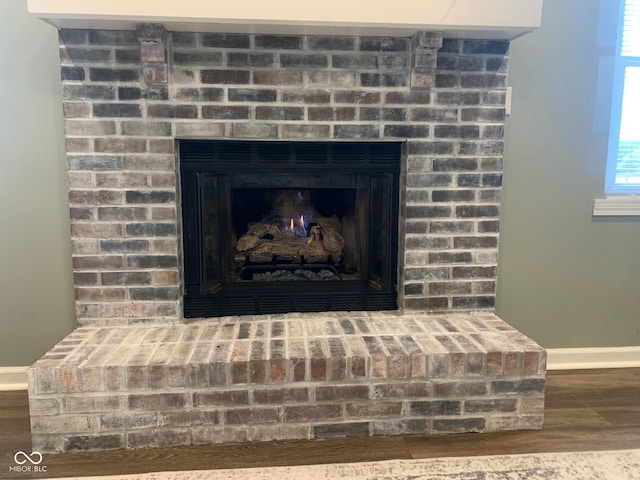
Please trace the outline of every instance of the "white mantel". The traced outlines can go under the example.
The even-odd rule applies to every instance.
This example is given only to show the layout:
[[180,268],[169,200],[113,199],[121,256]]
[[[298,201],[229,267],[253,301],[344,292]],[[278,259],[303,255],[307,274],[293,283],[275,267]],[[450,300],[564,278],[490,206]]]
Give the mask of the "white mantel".
[[169,31],[198,31],[252,33],[288,33],[301,34],[410,36],[419,30],[443,31],[446,37],[512,39],[538,28],[541,20],[542,0],[325,0],[319,1],[281,0],[272,1],[256,0],[235,0],[229,1],[195,0],[165,1],[157,0],[28,0],[28,11],[58,28],[134,30],[136,23],[162,23]]

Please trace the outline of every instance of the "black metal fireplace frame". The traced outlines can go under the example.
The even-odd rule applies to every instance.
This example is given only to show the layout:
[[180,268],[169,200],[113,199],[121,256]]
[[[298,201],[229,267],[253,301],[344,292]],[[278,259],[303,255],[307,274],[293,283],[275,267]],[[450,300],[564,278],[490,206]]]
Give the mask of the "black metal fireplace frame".
[[[398,277],[398,226],[400,165],[404,149],[404,142],[370,141],[306,141],[192,140],[177,140],[180,166],[184,276],[184,318],[192,318],[250,314],[268,314],[292,312],[394,310],[398,307],[397,281]],[[370,207],[370,215],[389,220],[387,239],[375,247],[384,249],[384,265],[379,265],[383,281],[353,280],[286,282],[251,282],[245,283],[223,282],[212,292],[205,284],[202,223],[203,213],[202,186],[205,176],[217,175],[226,179],[249,173],[253,175],[267,174],[290,175],[338,175],[343,174],[364,175],[381,185],[384,201],[376,197],[378,212]]]

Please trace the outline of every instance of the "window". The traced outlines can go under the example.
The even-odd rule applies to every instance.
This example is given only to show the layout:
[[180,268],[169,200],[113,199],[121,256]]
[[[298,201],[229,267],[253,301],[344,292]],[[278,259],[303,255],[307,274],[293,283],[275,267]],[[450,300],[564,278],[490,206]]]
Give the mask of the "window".
[[622,4],[619,33],[615,65],[615,77],[611,127],[609,146],[609,154],[606,181],[606,193],[640,193],[640,0],[621,0]]

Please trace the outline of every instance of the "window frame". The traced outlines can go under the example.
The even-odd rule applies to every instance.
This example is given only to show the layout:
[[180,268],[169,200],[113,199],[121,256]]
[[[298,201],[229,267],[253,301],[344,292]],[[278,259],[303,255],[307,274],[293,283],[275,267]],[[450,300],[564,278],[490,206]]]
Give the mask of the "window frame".
[[628,185],[620,184],[616,184],[617,156],[620,142],[619,138],[621,126],[622,104],[624,91],[625,69],[628,67],[640,67],[640,56],[622,56],[622,46],[626,0],[620,0],[618,19],[617,38],[614,65],[614,72],[612,96],[608,150],[605,179],[605,194],[619,195],[620,194],[629,194],[631,195],[640,194],[640,184],[632,184]]

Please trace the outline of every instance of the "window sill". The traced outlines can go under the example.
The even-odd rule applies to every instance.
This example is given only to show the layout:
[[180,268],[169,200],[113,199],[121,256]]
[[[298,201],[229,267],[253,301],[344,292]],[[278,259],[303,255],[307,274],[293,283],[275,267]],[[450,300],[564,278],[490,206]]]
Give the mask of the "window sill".
[[593,212],[593,216],[640,216],[640,195],[628,194],[630,195],[612,195],[594,199]]

